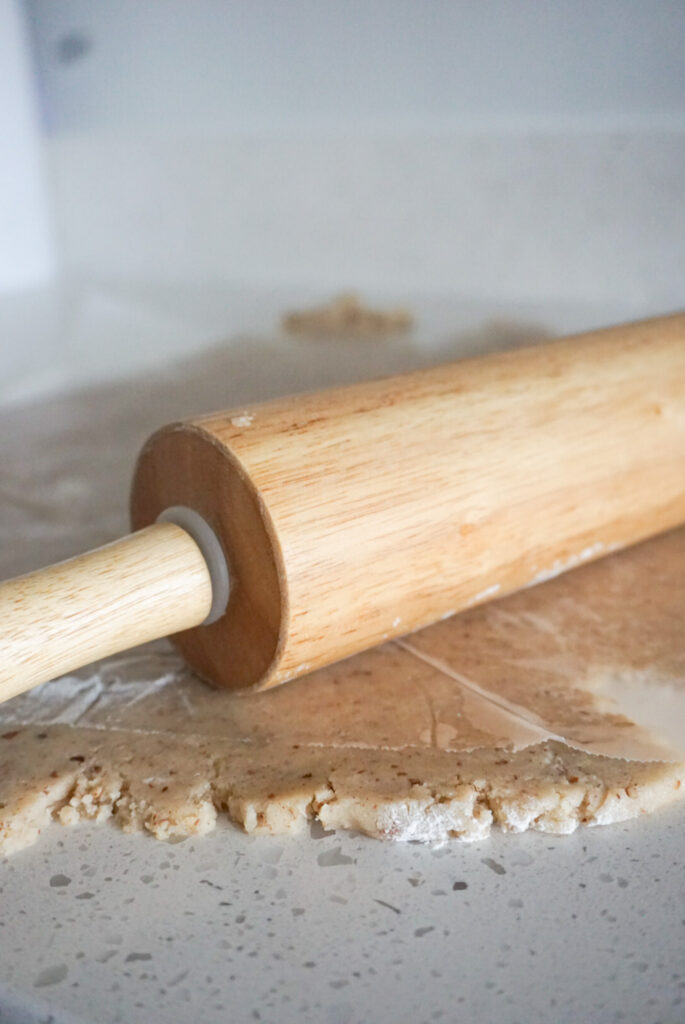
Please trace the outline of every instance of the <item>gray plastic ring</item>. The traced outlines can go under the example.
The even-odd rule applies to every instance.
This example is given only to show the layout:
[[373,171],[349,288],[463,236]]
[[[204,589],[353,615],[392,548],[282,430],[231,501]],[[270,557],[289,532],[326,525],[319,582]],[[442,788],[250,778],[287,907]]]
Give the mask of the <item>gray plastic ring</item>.
[[170,522],[185,530],[197,544],[206,562],[212,586],[212,603],[208,616],[201,625],[206,626],[217,621],[225,613],[230,594],[230,576],[226,557],[220,542],[213,530],[202,516],[194,510],[185,506],[174,506],[164,510],[157,518],[157,522]]

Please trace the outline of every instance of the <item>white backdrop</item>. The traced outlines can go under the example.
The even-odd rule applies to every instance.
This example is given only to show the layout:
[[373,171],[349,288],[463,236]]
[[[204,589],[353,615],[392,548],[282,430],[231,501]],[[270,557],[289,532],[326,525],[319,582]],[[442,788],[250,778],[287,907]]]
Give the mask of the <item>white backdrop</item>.
[[[316,301],[342,289],[355,289],[379,301],[410,302],[420,315],[414,345],[435,345],[430,323],[457,330],[493,315],[529,318],[561,331],[685,306],[685,4],[668,0],[559,1],[393,0],[198,0],[191,4],[176,0],[26,0],[22,8],[31,39],[32,90],[39,94],[43,149],[35,160],[47,168],[51,221],[56,228],[59,271],[53,286],[7,293],[0,302],[0,400],[26,396],[163,362],[244,330],[274,330],[280,311],[298,301]],[[4,233],[0,238],[0,262],[12,266],[16,251]]]
[[295,123],[323,123],[330,129],[395,126],[406,130],[449,122],[459,127],[526,129],[542,125],[562,131],[572,124],[607,128],[683,124],[685,96],[685,5],[674,0],[286,0],[28,0],[49,123],[56,130],[144,129],[290,130]]

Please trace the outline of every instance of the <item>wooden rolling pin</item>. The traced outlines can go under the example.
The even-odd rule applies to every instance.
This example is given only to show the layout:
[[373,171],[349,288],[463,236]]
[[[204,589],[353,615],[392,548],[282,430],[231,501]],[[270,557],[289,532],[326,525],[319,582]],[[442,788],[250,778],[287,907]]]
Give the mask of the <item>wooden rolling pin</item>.
[[226,412],[164,427],[145,444],[136,467],[131,500],[132,535],[96,551],[8,582],[0,586],[0,699],[96,659],[168,633],[200,675],[229,688],[270,687],[491,598],[548,578],[685,521],[685,314],[622,326],[408,374]]

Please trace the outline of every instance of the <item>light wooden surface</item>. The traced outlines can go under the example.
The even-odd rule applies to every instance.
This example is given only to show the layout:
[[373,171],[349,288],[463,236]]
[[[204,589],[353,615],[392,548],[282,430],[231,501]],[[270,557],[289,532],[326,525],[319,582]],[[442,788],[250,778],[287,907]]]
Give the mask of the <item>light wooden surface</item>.
[[0,702],[37,684],[123,649],[200,624],[207,616],[211,603],[211,583],[204,559],[193,539],[177,526],[168,523],[151,526],[124,539],[45,569],[0,584]]
[[144,448],[137,467],[132,498],[132,518],[136,529],[151,523],[165,506],[180,504],[198,509],[222,540],[231,565],[233,589],[227,615],[213,626],[180,634],[177,644],[200,673],[226,686],[271,686],[489,599],[552,576],[685,521],[685,315],[619,327],[443,367],[210,416],[162,429]]

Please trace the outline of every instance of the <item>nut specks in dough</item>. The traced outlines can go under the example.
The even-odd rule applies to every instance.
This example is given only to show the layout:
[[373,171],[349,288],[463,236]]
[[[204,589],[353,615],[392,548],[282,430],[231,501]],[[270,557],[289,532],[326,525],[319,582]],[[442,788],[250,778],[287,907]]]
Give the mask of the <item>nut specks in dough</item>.
[[[229,742],[178,735],[170,744],[168,735],[111,734],[103,730],[55,726],[22,729],[12,746],[13,755],[3,754],[3,778],[15,780],[9,787],[5,780],[0,825],[0,851],[10,854],[32,843],[53,820],[69,826],[85,818],[99,823],[111,818],[127,832],[147,831],[160,840],[205,834],[213,829],[218,813],[224,812],[251,834],[282,834],[300,831],[309,819],[319,820],[325,829],[355,829],[380,839],[437,842],[452,838],[471,840],[485,838],[493,825],[514,833],[529,829],[564,834],[580,826],[627,820],[666,803],[679,794],[685,766],[659,763],[637,763],[586,754],[552,742],[513,753],[488,749],[456,755],[440,750],[365,751],[362,757],[352,748],[325,751],[288,745],[239,751]],[[76,746],[84,760],[75,764],[71,752]]]

